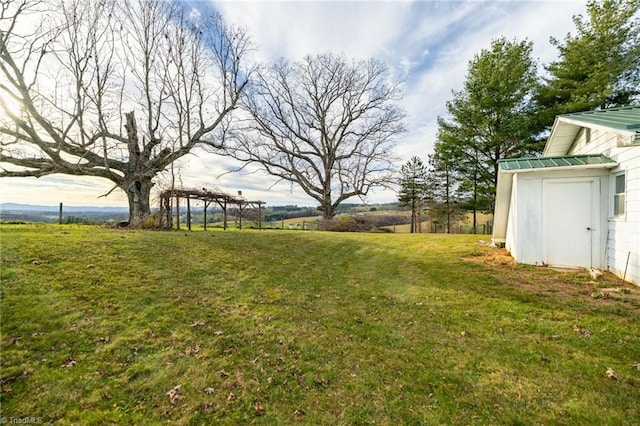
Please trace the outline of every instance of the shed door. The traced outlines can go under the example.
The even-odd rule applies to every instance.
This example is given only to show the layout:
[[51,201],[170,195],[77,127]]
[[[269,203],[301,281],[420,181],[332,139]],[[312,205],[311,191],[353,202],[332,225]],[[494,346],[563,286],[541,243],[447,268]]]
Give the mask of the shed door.
[[553,266],[576,267],[593,267],[592,259],[598,259],[598,253],[593,252],[597,246],[597,231],[593,226],[598,223],[596,217],[598,210],[594,203],[597,201],[598,181],[591,179],[580,180],[550,179],[543,182],[543,220],[545,232],[544,238],[545,258],[546,263]]

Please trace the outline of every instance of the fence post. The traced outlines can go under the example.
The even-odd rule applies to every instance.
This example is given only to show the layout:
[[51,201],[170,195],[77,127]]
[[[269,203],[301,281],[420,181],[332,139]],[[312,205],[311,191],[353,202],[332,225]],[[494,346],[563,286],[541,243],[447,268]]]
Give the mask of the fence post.
[[59,204],[59,224],[61,225],[63,222],[63,204],[61,201]]

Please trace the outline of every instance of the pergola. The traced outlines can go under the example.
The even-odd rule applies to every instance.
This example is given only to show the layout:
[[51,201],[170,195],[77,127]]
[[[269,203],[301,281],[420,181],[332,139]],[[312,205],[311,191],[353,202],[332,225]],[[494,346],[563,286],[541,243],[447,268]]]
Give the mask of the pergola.
[[258,212],[258,226],[261,230],[262,216],[262,206],[266,202],[258,201],[249,201],[241,197],[241,192],[237,197],[220,191],[214,191],[203,188],[201,189],[171,189],[163,191],[160,195],[159,228],[170,229],[173,227],[173,215],[172,200],[175,200],[176,214],[176,223],[177,229],[180,229],[180,199],[186,199],[187,215],[187,227],[191,231],[191,200],[198,200],[204,202],[204,230],[207,230],[207,209],[212,203],[216,203],[223,210],[223,226],[226,231],[227,227],[227,206],[237,206],[239,213],[239,228],[242,229],[242,211],[246,208],[257,208]]

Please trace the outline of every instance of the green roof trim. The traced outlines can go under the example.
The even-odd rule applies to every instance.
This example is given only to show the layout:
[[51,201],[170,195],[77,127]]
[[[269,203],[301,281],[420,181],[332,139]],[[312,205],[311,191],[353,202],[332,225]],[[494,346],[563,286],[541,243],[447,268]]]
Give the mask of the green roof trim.
[[544,157],[534,158],[526,158],[504,159],[498,161],[499,165],[504,172],[526,170],[545,169],[571,167],[580,167],[589,166],[596,167],[600,166],[605,167],[615,167],[617,162],[603,155],[572,155],[570,156]]
[[559,115],[558,117],[577,121],[582,123],[606,127],[624,131],[640,132],[640,105],[629,106],[591,111]]

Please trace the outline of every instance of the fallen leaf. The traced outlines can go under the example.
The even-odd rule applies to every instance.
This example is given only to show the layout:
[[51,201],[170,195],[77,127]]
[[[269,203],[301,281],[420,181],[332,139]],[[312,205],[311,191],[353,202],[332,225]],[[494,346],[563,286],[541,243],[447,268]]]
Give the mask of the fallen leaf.
[[205,402],[198,408],[203,412],[209,414],[212,412],[213,412],[214,404],[210,402]]
[[231,394],[230,392],[227,398],[227,401],[231,401],[235,399],[235,395],[232,391]]
[[257,416],[261,416],[265,414],[265,410],[263,405],[261,404],[259,400],[256,399],[254,403],[254,408],[256,417]]
[[613,369],[609,367],[607,367],[606,374],[607,377],[611,379],[616,379],[618,378],[617,375]]
[[178,393],[181,387],[181,385],[176,385],[175,387],[169,390],[166,394],[169,398],[171,404],[175,405],[176,403],[181,397]]
[[637,363],[632,365],[633,367],[637,367],[635,368],[640,371],[640,363]]
[[470,333],[466,331],[462,331],[461,334],[461,336],[466,337],[470,337]]
[[573,331],[580,334],[585,335],[583,336],[588,337],[592,334],[591,333],[588,329],[584,328],[581,327],[577,325],[573,325]]
[[201,347],[200,345],[196,345],[192,347],[188,347],[185,351],[185,355],[189,355],[196,354],[201,351]]
[[76,360],[72,358],[68,358],[62,365],[62,368],[70,368],[77,364]]
[[193,323],[189,326],[192,327],[204,326],[207,323],[204,321],[197,321]]
[[208,387],[203,390],[204,393],[210,395],[214,393],[215,391],[215,389],[211,387]]

